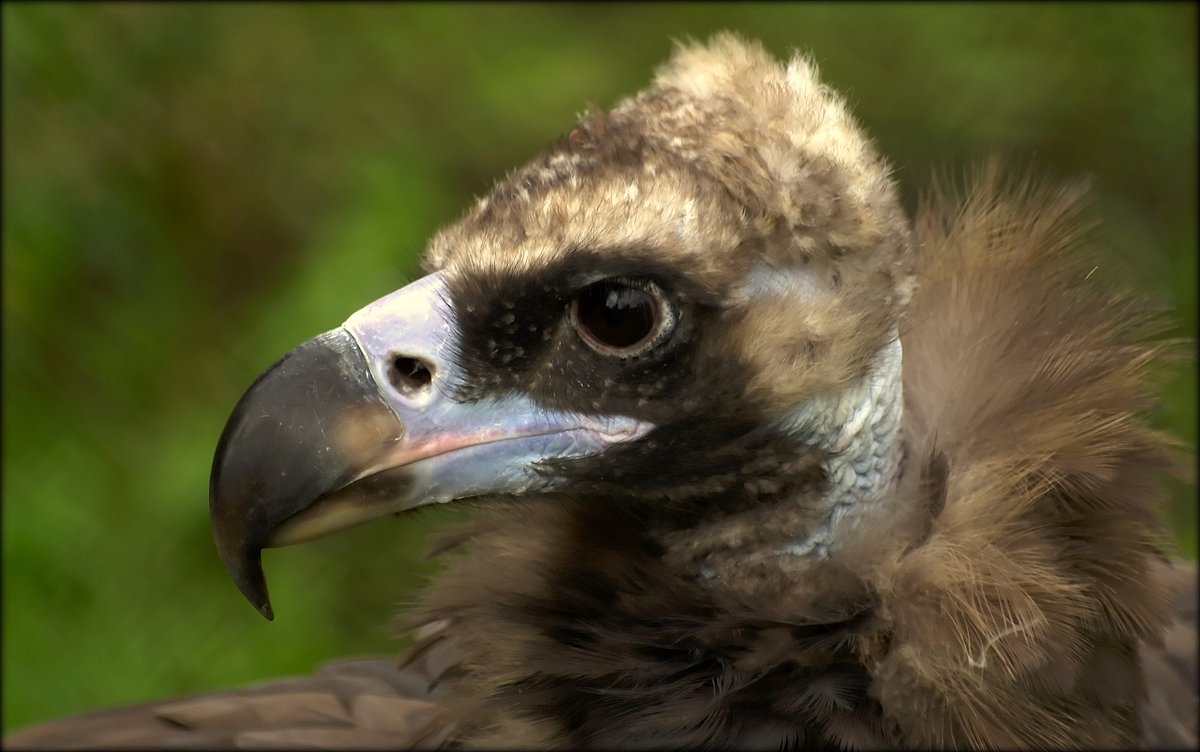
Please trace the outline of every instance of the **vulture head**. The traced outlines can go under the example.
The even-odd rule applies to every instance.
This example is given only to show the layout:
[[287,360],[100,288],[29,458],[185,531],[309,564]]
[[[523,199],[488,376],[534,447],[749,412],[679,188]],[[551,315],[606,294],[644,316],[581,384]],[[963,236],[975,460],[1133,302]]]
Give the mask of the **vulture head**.
[[240,400],[220,439],[211,479],[210,509],[218,552],[240,590],[270,619],[262,549],[293,544],[424,505],[469,500],[480,516],[437,548],[457,552],[405,623],[418,637],[406,660],[435,698],[428,722],[399,742],[487,747],[1100,746],[1195,743],[1193,691],[1173,689],[1188,669],[1161,651],[1173,625],[1172,578],[1195,573],[1170,566],[1154,511],[1157,479],[1169,465],[1165,440],[1146,425],[1147,377],[1165,347],[1136,297],[1100,290],[1080,259],[1088,247],[1073,210],[1079,192],[983,169],[965,192],[935,188],[910,223],[886,164],[835,94],[802,57],[781,65],[757,46],[723,34],[706,44],[682,46],[646,90],[605,113],[590,114],[531,163],[511,174],[427,245],[422,278],[369,304],[278,360]]
[[794,573],[858,539],[871,525],[892,526],[902,510],[890,503],[904,458],[901,329],[913,289],[913,240],[887,168],[843,105],[803,59],[782,67],[758,49],[724,36],[708,47],[687,48],[659,73],[653,87],[604,114],[590,115],[537,159],[500,183],[458,222],[432,238],[424,260],[425,277],[358,310],[341,326],[300,345],[266,372],[240,402],[222,437],[212,476],[211,514],[220,555],[243,592],[264,614],[271,615],[258,557],[261,548],[304,541],[366,520],[436,502],[525,500],[586,510],[588,518],[633,519],[683,574],[714,581],[755,580],[771,572]]

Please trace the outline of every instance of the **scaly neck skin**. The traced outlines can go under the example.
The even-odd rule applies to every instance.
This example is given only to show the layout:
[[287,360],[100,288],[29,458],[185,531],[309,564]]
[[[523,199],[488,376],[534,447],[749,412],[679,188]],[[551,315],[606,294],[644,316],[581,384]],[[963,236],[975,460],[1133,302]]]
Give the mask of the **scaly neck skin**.
[[824,437],[819,446],[829,454],[823,466],[831,487],[821,500],[824,510],[819,521],[808,533],[778,551],[783,555],[825,558],[862,521],[881,511],[897,482],[903,453],[901,427],[903,414],[902,347],[897,335],[880,350],[869,372],[859,383],[830,399],[816,400],[800,407],[787,419],[790,423]]

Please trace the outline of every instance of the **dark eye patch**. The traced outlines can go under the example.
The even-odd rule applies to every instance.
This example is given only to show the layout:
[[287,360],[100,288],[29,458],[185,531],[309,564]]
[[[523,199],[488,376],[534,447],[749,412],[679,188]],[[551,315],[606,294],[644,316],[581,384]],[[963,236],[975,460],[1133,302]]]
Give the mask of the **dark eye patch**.
[[[599,335],[620,343],[639,336],[643,302],[636,292],[605,287],[604,280],[644,280],[676,303],[702,293],[694,283],[647,254],[624,251],[576,251],[566,254],[557,263],[537,270],[492,269],[455,275],[448,281],[450,303],[455,311],[459,332],[457,357],[467,377],[456,389],[461,399],[478,399],[488,394],[523,388],[533,378],[528,372],[535,369],[538,383],[546,383],[550,370],[568,380],[578,389],[613,385],[618,381],[646,380],[645,362],[628,368],[595,362],[604,359],[570,330],[572,301],[583,293],[602,310],[593,310],[590,320]],[[663,382],[663,372],[655,376],[655,382]]]

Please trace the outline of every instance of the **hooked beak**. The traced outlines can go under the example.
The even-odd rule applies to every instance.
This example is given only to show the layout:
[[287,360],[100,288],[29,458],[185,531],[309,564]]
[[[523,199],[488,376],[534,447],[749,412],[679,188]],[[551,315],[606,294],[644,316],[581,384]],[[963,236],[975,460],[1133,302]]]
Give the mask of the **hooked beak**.
[[454,401],[450,387],[463,375],[454,358],[458,337],[440,271],[366,306],[338,328],[300,344],[261,375],[238,402],[218,442],[210,482],[210,515],[218,553],[240,591],[268,619],[273,618],[261,562],[261,549],[312,540],[376,518],[427,504],[489,494],[516,494],[553,488],[555,479],[537,470],[543,460],[581,457],[603,452],[609,445],[642,437],[653,426],[625,416],[592,416],[544,409],[522,394],[469,402]]

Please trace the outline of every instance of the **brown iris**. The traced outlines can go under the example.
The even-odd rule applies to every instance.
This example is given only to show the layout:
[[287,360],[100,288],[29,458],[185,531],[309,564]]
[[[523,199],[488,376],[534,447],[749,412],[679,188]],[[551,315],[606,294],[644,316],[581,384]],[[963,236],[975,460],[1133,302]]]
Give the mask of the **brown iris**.
[[638,354],[654,344],[664,330],[667,318],[660,291],[652,285],[635,285],[619,280],[611,279],[595,283],[581,291],[573,300],[572,309],[574,324],[582,339],[595,350],[604,354],[626,356]]

